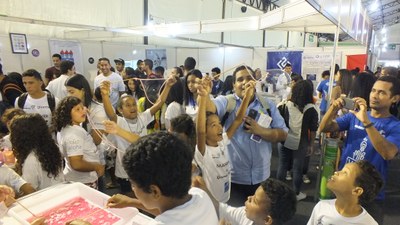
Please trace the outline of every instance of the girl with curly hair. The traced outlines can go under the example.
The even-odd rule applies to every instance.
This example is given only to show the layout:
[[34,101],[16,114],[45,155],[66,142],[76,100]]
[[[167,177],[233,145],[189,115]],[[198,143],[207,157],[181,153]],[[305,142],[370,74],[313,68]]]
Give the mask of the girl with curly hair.
[[32,184],[32,187],[38,190],[45,188],[64,181],[64,176],[62,172],[63,162],[62,156],[50,133],[46,122],[40,114],[28,114],[15,117],[11,122],[10,131],[10,139],[13,147],[13,151],[17,161],[16,165],[17,171],[27,182]]
[[64,171],[65,179],[68,181],[72,181],[81,182],[89,186],[97,189],[98,185],[97,184],[98,177],[104,175],[104,166],[100,164],[100,156],[96,146],[91,135],[83,128],[80,125],[86,121],[87,110],[80,99],[72,96],[68,96],[59,103],[54,116],[54,121],[57,132],[57,141],[61,151],[64,155],[66,164]]

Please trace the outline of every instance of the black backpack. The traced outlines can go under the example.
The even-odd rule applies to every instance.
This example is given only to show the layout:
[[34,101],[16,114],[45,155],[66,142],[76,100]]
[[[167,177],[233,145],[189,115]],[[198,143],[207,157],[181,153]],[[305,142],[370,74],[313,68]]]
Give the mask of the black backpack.
[[[55,98],[54,95],[49,92],[46,92],[47,96],[48,104],[51,111],[52,112],[54,112],[56,104]],[[19,108],[23,109],[24,106],[27,99],[28,93],[22,93],[18,99],[17,104]]]

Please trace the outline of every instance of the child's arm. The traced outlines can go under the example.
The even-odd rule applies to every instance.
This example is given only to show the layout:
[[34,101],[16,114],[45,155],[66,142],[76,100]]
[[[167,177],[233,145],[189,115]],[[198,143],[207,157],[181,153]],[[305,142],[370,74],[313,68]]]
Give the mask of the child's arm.
[[207,193],[211,200],[213,204],[216,211],[218,218],[219,216],[219,204],[218,200],[215,199],[208,189],[203,178],[200,176],[196,176],[192,178],[192,187],[196,187],[201,189]]
[[138,199],[132,198],[129,197],[121,194],[115,194],[117,195],[113,195],[107,202],[107,207],[112,208],[116,208],[135,207],[141,209],[150,213],[155,216],[159,215],[160,213],[161,212],[157,209],[152,209],[150,210],[144,207],[144,206]]
[[150,112],[152,116],[159,110],[160,110],[162,106],[165,102],[168,96],[169,92],[171,88],[175,83],[176,82],[176,78],[174,76],[170,75],[168,79],[166,80],[165,87],[155,104],[150,108]]
[[236,116],[233,122],[226,132],[229,139],[233,136],[237,129],[242,123],[243,119],[245,116],[246,111],[251,99],[254,97],[255,89],[255,84],[257,84],[253,81],[250,81],[245,84],[245,94],[239,107],[238,111],[236,112]]
[[111,121],[117,122],[117,116],[112,105],[110,98],[109,99],[111,85],[110,81],[103,81],[100,85],[100,87],[102,98],[103,103],[105,111],[107,115]]
[[196,119],[196,127],[197,143],[197,147],[201,154],[204,155],[205,151],[206,143],[206,115],[207,97],[208,93],[207,92],[203,87],[204,86],[198,86],[198,96],[199,94],[198,101],[198,113]]
[[75,156],[68,156],[68,159],[72,168],[73,169],[77,171],[84,172],[88,172],[95,171],[99,177],[103,175],[104,175],[105,167],[99,163],[91,162],[89,162],[83,159],[83,155],[79,155]]
[[105,129],[106,132],[111,134],[115,134],[123,138],[130,143],[136,142],[140,137],[140,136],[136,134],[126,130],[118,126],[115,122],[111,121],[104,121]]

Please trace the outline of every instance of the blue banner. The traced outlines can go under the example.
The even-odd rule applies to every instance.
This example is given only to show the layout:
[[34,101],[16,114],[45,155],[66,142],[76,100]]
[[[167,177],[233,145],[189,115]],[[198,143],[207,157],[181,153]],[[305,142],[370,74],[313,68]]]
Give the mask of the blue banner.
[[301,75],[302,61],[302,51],[279,51],[275,52],[267,52],[267,70],[274,69],[281,69],[281,71],[288,62],[292,65],[292,71],[297,74]]

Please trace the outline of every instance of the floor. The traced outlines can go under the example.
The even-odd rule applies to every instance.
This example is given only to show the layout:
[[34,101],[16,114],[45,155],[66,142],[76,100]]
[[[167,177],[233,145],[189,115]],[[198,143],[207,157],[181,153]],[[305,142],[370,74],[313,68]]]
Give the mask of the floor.
[[[386,198],[380,209],[376,210],[382,212],[382,221],[378,224],[385,225],[400,225],[400,180],[398,176],[400,173],[400,157],[395,158],[397,159],[392,160],[389,166],[388,179],[386,189]],[[312,156],[309,169],[309,176],[311,180],[311,184],[303,184],[302,191],[307,194],[307,198],[297,203],[297,210],[295,215],[292,220],[288,221],[285,225],[306,225],[313,208],[318,200],[315,196],[317,188],[316,181],[318,172],[316,168],[319,163],[319,156]],[[278,163],[278,156],[276,148],[273,153],[271,171],[271,176],[276,176],[276,174]],[[105,192],[110,195],[117,193],[119,189],[109,189]],[[291,185],[290,181],[286,182]]]

